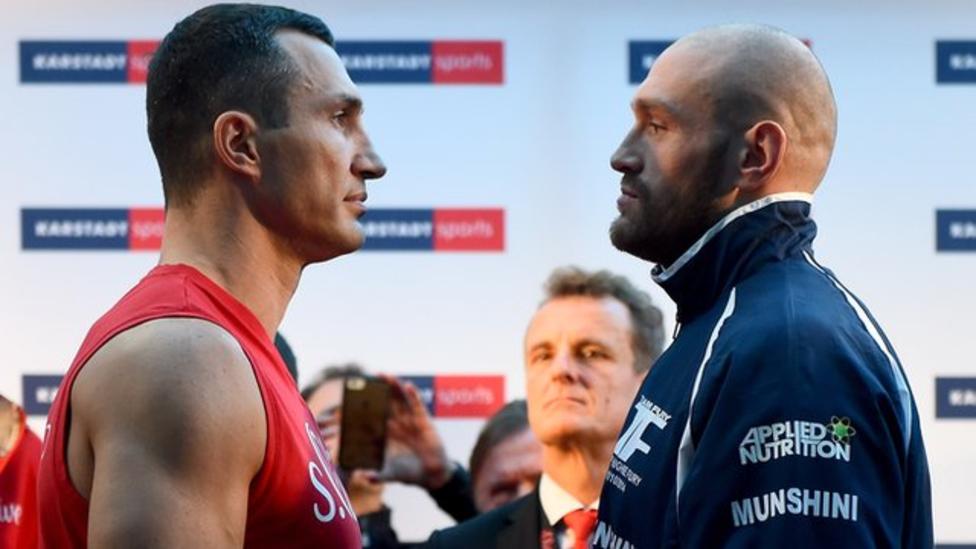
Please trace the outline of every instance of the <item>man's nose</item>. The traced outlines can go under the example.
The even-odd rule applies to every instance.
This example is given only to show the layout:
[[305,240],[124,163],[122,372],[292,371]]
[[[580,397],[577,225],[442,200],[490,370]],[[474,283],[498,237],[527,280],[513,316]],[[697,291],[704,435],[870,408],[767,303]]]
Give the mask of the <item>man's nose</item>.
[[366,149],[362,152],[354,159],[353,168],[354,174],[364,180],[377,179],[382,177],[387,173],[387,168],[382,160],[371,145],[367,145]]
[[551,365],[553,378],[557,378],[575,380],[578,376],[578,370],[572,355],[568,350],[559,350],[554,357]]
[[634,130],[631,130],[625,138],[618,148],[613,154],[610,162],[612,169],[620,173],[629,174],[640,173],[643,169],[643,162],[640,156],[635,150],[633,146],[634,136]]

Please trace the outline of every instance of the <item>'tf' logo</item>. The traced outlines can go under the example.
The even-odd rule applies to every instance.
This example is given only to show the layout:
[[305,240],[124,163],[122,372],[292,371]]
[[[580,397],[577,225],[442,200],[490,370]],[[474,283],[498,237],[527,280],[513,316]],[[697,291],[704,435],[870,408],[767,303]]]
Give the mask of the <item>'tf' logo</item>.
[[617,457],[625,462],[629,460],[637,450],[646,455],[651,446],[643,440],[643,436],[648,427],[652,424],[662,430],[666,427],[671,416],[643,396],[641,396],[639,401],[634,407],[636,414],[616,445],[614,452]]

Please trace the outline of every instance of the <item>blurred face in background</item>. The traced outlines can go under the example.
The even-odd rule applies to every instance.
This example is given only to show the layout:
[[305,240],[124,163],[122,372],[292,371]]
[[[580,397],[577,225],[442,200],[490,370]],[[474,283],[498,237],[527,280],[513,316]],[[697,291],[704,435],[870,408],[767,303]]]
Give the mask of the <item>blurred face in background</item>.
[[530,493],[534,490],[542,472],[542,447],[531,430],[526,428],[504,439],[489,450],[480,469],[474,473],[472,480],[475,503],[479,511],[483,513],[494,509]]
[[334,462],[337,462],[339,449],[339,422],[341,418],[341,409],[343,393],[343,379],[332,379],[321,384],[308,398],[307,404],[315,419],[320,420],[330,415],[334,416],[336,420],[334,429],[323,429],[323,440]]
[[611,297],[568,296],[555,298],[544,304],[533,317],[526,334],[524,347],[529,424],[543,446],[585,446],[607,444],[612,448],[643,377],[634,370],[635,357],[632,345],[632,323],[629,311],[623,303]]

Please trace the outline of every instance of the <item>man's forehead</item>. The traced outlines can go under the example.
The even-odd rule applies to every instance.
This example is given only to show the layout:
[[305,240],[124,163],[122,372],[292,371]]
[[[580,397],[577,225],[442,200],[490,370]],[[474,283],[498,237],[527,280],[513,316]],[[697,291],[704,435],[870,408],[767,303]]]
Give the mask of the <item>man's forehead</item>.
[[646,110],[659,109],[677,115],[688,115],[700,99],[703,93],[707,93],[710,88],[709,81],[717,60],[708,56],[707,52],[702,51],[677,43],[669,48],[657,58],[644,80],[639,86],[632,100],[632,108]]
[[629,328],[629,312],[624,304],[612,297],[569,296],[552,299],[540,307],[530,323],[526,336],[526,344],[531,345],[542,343],[554,338],[566,336],[577,339],[592,337],[620,332],[625,333]]
[[341,98],[353,98],[361,102],[357,88],[350,78],[344,65],[335,50],[320,39],[298,31],[284,30],[277,33],[278,44],[288,54],[299,73],[295,80],[297,88]]

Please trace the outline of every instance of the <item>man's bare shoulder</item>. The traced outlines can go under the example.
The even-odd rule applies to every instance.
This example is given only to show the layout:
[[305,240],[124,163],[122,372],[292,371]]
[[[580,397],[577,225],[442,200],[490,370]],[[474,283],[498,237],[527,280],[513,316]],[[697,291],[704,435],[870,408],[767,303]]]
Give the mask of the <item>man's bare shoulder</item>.
[[146,444],[168,444],[178,437],[182,445],[209,440],[238,445],[238,450],[257,448],[263,451],[265,432],[264,413],[260,392],[249,361],[239,344],[226,330],[208,321],[186,318],[167,318],[147,322],[117,335],[94,354],[79,374],[72,388],[71,401],[73,412],[90,438],[127,434],[143,440]]

